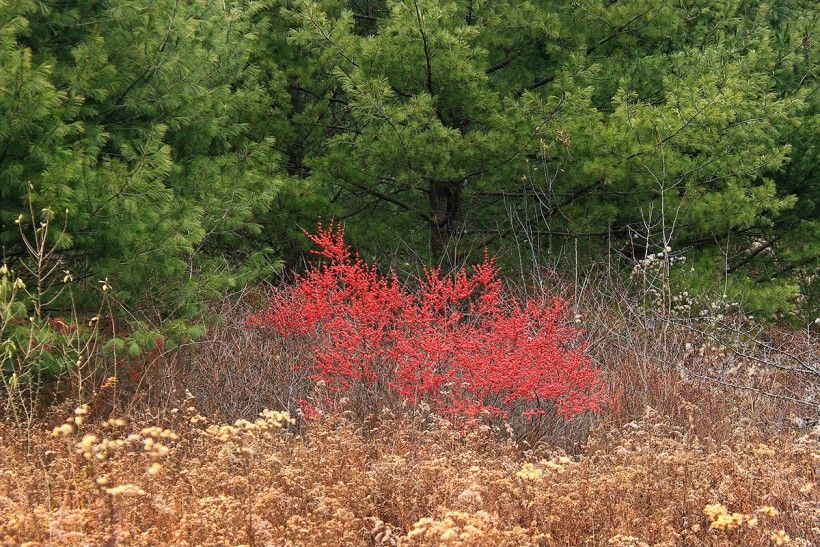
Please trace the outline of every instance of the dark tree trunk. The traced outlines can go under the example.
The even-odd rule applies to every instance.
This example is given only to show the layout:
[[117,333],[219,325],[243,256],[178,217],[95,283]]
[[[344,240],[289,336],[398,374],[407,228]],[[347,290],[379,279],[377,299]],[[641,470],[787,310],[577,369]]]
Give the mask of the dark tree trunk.
[[450,270],[457,268],[458,264],[457,245],[457,240],[461,230],[461,183],[450,181],[430,181],[429,191],[430,213],[430,247],[433,258],[439,262],[442,266]]

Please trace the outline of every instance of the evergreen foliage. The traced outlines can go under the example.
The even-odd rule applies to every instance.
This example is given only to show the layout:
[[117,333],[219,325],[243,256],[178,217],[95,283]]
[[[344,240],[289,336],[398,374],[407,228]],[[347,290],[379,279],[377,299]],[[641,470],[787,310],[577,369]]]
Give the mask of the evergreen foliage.
[[0,242],[6,262],[25,256],[15,223],[32,198],[36,210],[50,206],[66,229],[55,233],[63,265],[89,287],[107,277],[122,302],[181,318],[195,314],[208,297],[257,278],[306,250],[301,231],[321,216],[343,219],[350,239],[365,253],[407,245],[425,261],[456,267],[489,247],[502,261],[526,241],[535,260],[571,254],[584,261],[610,252],[631,264],[666,248],[689,261],[672,272],[672,283],[707,291],[742,293],[749,308],[777,317],[802,304],[808,318],[817,309],[818,222],[817,143],[817,5],[807,0],[782,0],[771,4],[742,0],[641,0],[560,2],[552,0],[206,0],[108,1],[0,0]]
[[288,121],[294,138],[279,141],[293,176],[310,182],[316,193],[334,197],[326,209],[347,217],[350,235],[360,243],[402,239],[455,267],[463,252],[489,245],[511,249],[511,219],[543,256],[580,239],[588,257],[611,248],[633,260],[670,246],[692,259],[694,280],[710,279],[712,290],[743,286],[750,307],[785,312],[796,304],[796,272],[810,282],[818,257],[816,193],[817,141],[816,47],[817,9],[814,3],[797,0],[773,4],[705,0],[680,4],[656,0],[596,2],[441,0],[374,1],[281,1],[280,29],[271,35],[281,77],[288,80]]
[[250,16],[255,8],[249,3],[114,0],[103,2],[0,2],[0,234],[6,258],[25,255],[14,223],[31,198],[36,209],[47,206],[63,215],[67,226],[59,236],[61,259],[77,280],[92,285],[108,277],[123,302],[157,308],[164,314],[186,316],[196,312],[202,300],[275,265],[270,249],[253,241],[262,229],[256,220],[270,205],[278,184],[278,161],[266,123],[271,100],[251,61],[258,38]]

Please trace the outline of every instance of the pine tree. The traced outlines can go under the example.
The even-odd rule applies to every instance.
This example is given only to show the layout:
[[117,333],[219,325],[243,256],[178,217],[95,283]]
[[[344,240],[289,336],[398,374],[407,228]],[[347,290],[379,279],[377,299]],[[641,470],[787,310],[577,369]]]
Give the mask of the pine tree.
[[0,231],[5,260],[24,254],[13,220],[28,210],[27,199],[37,208],[49,206],[67,225],[59,240],[64,267],[73,271],[74,279],[92,285],[107,277],[123,302],[160,310],[165,315],[185,317],[197,311],[204,299],[278,265],[271,249],[254,240],[261,232],[260,217],[269,207],[279,185],[279,161],[267,123],[271,95],[252,59],[258,40],[258,5],[254,2],[202,2],[113,0],[102,2],[3,2],[0,6]]
[[[296,1],[273,4],[279,27],[269,37],[269,47],[283,63],[270,63],[268,70],[287,83],[288,94],[281,104],[293,137],[279,142],[292,174],[319,194],[333,197],[323,208],[347,219],[350,234],[361,245],[365,234],[390,248],[399,238],[430,251],[430,257],[458,264],[459,253],[489,245],[508,248],[512,232],[522,231],[540,254],[578,243],[593,257],[609,246],[631,259],[668,247],[689,255],[696,270],[688,282],[708,279],[722,291],[728,281],[758,294],[770,302],[795,297],[789,268],[817,264],[817,247],[787,245],[786,233],[817,234],[810,181],[816,166],[816,152],[805,144],[816,134],[815,47],[811,43],[817,20],[816,5],[800,0],[782,2],[773,8],[760,3],[708,0],[684,5],[660,0],[557,2],[552,1],[410,0],[383,2]],[[757,242],[775,239],[772,256],[753,255]],[[763,258],[773,263],[764,270],[757,268]]]

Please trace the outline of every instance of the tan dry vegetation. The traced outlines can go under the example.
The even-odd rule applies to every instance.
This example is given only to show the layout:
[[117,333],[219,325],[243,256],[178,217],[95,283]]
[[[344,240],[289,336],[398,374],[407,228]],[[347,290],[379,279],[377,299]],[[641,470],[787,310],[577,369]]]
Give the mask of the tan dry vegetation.
[[[299,399],[322,400],[323,393],[297,364],[306,360],[305,350],[246,327],[245,318],[260,302],[253,292],[240,299],[223,301],[217,312],[225,321],[211,327],[205,339],[176,351],[157,351],[126,362],[100,363],[81,371],[88,391],[65,389],[65,393],[83,393],[80,406],[69,401],[39,410],[23,423],[8,413],[0,425],[0,544],[270,545],[820,545],[819,471],[820,431],[816,418],[817,347],[813,331],[764,331],[738,318],[684,320],[648,314],[625,298],[621,303],[591,302],[579,308],[593,360],[604,370],[610,396],[602,414],[581,416],[570,422],[551,416],[462,430],[421,410],[396,405],[376,415],[354,397],[316,422],[270,412],[250,422],[262,408],[297,410]],[[89,389],[117,370],[119,378]],[[182,398],[188,388],[197,396]]]
[[253,422],[212,425],[191,405],[169,414],[159,427],[137,420],[95,417],[93,408],[63,409],[68,420],[33,430],[28,440],[16,440],[16,431],[5,429],[0,442],[0,539],[3,543],[97,544],[114,542],[123,544],[416,545],[811,545],[820,541],[817,477],[820,447],[816,433],[765,435],[742,423],[722,441],[699,437],[685,427],[672,426],[650,410],[643,419],[618,427],[597,427],[576,455],[550,449],[526,450],[487,428],[464,431],[430,416],[395,416],[387,411],[363,426],[341,415],[296,427],[285,414],[270,412]]

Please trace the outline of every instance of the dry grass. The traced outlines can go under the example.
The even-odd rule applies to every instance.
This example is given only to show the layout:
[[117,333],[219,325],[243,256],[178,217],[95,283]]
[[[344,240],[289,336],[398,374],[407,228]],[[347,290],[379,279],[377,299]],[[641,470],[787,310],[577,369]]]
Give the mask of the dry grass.
[[[310,350],[247,327],[246,319],[265,304],[267,291],[256,287],[215,303],[211,316],[221,318],[204,339],[170,351],[160,346],[126,362],[97,348],[97,334],[124,335],[116,321],[90,317],[94,334],[86,341],[74,333],[56,346],[31,338],[26,352],[4,356],[3,408],[0,412],[0,544],[271,545],[787,545],[820,545],[820,445],[817,322],[798,330],[768,328],[742,313],[737,301],[673,293],[665,259],[627,283],[609,276],[608,264],[601,282],[562,282],[557,270],[523,275],[520,293],[573,294],[571,322],[583,327],[590,357],[605,374],[609,398],[604,412],[566,422],[552,415],[464,429],[393,399],[378,416],[352,394],[339,412],[306,423],[297,415],[302,400],[321,400],[325,394],[309,377]],[[22,382],[48,353],[73,364],[69,375],[52,385]],[[50,274],[38,277],[37,292],[24,291],[31,308],[22,318],[47,312],[40,290]],[[26,286],[1,272],[10,290],[4,304],[8,310]],[[31,257],[40,265],[53,253],[35,233],[37,247]],[[42,334],[65,331],[44,315],[37,327]],[[3,340],[20,318],[7,313],[0,325]],[[100,379],[117,376],[93,392]]]
[[[537,423],[500,423],[466,431],[417,409],[394,407],[368,418],[354,399],[348,402],[349,411],[305,423],[298,414],[298,400],[318,395],[304,371],[293,365],[308,359],[303,350],[245,328],[245,319],[264,300],[255,292],[222,301],[216,312],[225,322],[211,328],[206,339],[178,351],[148,355],[120,366],[119,380],[99,389],[87,406],[65,401],[24,429],[7,415],[0,423],[0,543],[4,544],[303,545],[820,545],[820,427],[817,423],[817,331],[765,331],[740,317],[685,319],[649,313],[630,300],[583,294],[575,311],[585,327],[591,356],[606,374],[611,399],[604,413],[567,422],[553,417]],[[296,422],[274,412],[247,423],[264,407],[291,412]],[[188,388],[197,398],[181,396]]]
[[810,545],[820,542],[817,477],[820,448],[816,433],[763,435],[741,422],[721,443],[692,433],[708,416],[693,414],[691,428],[671,426],[651,410],[641,420],[616,428],[594,428],[587,443],[574,455],[546,448],[528,451],[487,428],[464,433],[433,417],[384,414],[359,425],[341,415],[295,428],[284,415],[270,413],[258,421],[211,427],[189,400],[181,410],[169,413],[159,425],[95,415],[95,408],[64,409],[55,422],[33,431],[29,441],[17,440],[13,430],[2,431],[0,447],[0,539],[4,544],[41,543],[64,544],[192,544],[351,545],[767,545],[771,544]]

